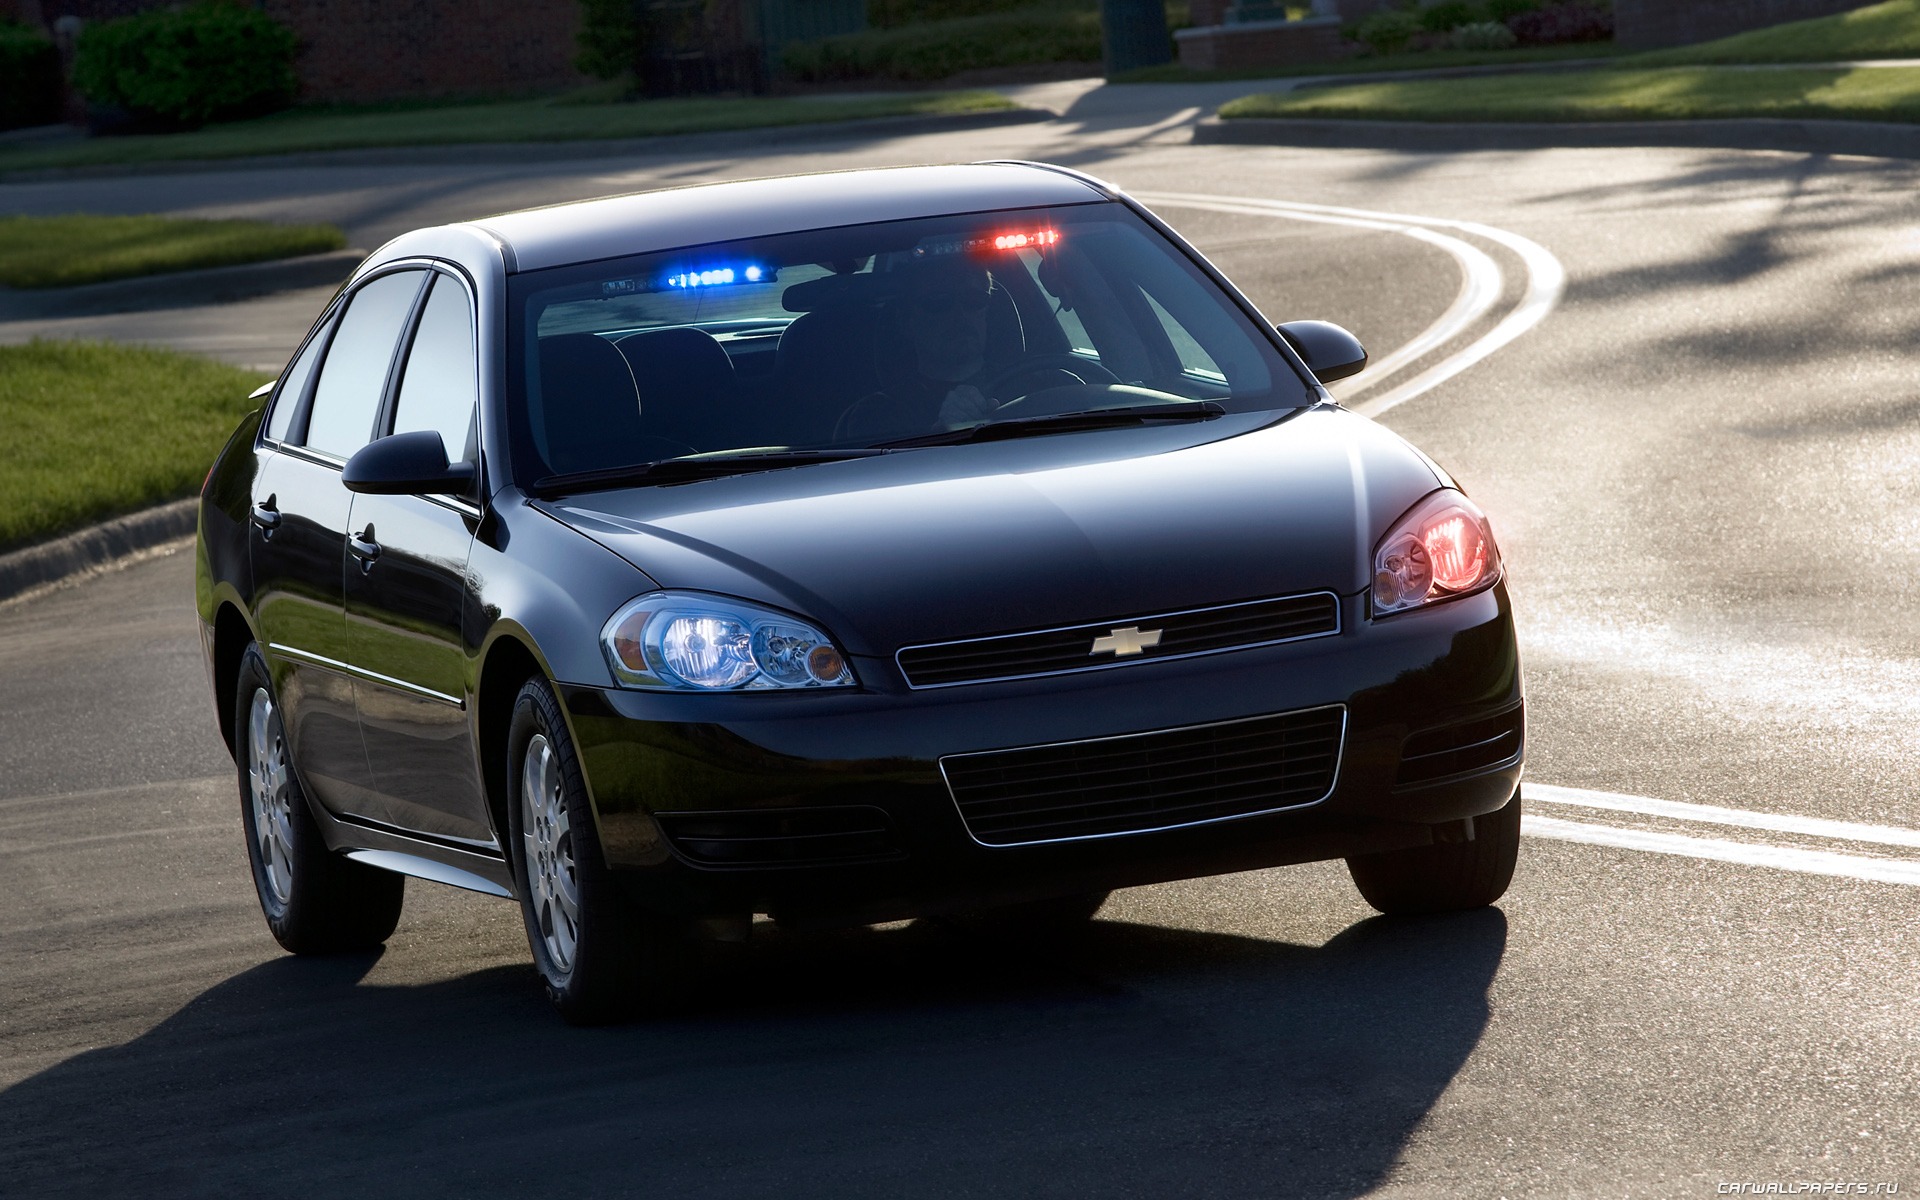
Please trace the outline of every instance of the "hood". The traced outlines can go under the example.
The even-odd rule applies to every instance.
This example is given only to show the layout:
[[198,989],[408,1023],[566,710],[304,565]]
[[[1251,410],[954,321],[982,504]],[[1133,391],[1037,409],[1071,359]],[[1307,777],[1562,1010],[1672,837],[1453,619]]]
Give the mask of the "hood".
[[1372,547],[1388,523],[1441,483],[1430,464],[1401,439],[1367,419],[1329,406],[1286,414],[1237,414],[1194,425],[1134,428],[930,449],[678,484],[600,492],[540,502],[541,508],[625,558],[665,588],[709,591],[756,601],[812,618],[854,655],[890,655],[901,646],[1165,612],[1315,590],[1355,593],[1367,585]]

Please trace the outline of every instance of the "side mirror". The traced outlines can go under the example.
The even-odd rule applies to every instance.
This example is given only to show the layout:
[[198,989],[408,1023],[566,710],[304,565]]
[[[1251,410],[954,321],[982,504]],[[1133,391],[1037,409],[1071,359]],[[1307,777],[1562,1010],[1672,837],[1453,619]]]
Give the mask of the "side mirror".
[[394,434],[369,443],[346,461],[342,481],[350,491],[365,494],[466,494],[473,480],[475,471],[470,463],[449,464],[440,433],[430,430]]
[[1304,320],[1278,324],[1277,329],[1302,358],[1318,380],[1324,384],[1352,376],[1365,368],[1368,362],[1367,352],[1355,336],[1339,325],[1323,321]]

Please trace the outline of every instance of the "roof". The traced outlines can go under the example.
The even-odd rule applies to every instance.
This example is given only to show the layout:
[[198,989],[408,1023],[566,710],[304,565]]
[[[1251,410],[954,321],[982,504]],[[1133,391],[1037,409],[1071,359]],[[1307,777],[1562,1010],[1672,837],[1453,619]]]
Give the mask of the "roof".
[[522,271],[748,237],[766,236],[818,228],[1006,208],[1085,203],[1111,198],[1088,181],[1062,171],[1021,163],[982,163],[837,172],[701,185],[524,210],[471,222],[508,248],[509,269]]

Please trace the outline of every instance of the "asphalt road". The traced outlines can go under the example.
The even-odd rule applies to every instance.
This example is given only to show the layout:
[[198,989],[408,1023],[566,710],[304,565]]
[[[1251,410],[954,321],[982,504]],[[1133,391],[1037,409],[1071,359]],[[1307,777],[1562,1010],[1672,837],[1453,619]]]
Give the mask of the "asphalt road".
[[[850,146],[816,143],[758,156],[235,171],[0,186],[0,211],[157,208],[341,221],[361,246],[420,223],[665,183],[883,162],[1026,156],[1069,162],[1141,191],[1255,198],[1477,224],[1480,230],[1365,217],[1160,206],[1277,319],[1317,316],[1348,323],[1382,356],[1460,309],[1463,253],[1408,230],[1446,234],[1492,261],[1487,307],[1402,373],[1343,393],[1361,408],[1494,336],[1540,278],[1504,234],[1544,247],[1566,286],[1536,328],[1379,417],[1445,463],[1492,514],[1507,556],[1527,661],[1534,814],[1513,889],[1496,911],[1412,922],[1372,918],[1335,863],[1121,892],[1074,953],[1036,960],[944,926],[788,936],[766,927],[722,972],[705,1015],[659,1024],[572,1032],[545,1013],[511,905],[413,882],[401,927],[382,955],[314,963],[280,955],[261,924],[246,873],[232,768],[218,744],[192,625],[190,563],[174,553],[0,611],[0,1196],[218,1194],[267,1188],[305,1193],[1004,1196],[1713,1195],[1728,1183],[1920,1185],[1919,888],[1873,878],[1918,878],[1920,525],[1920,165],[1765,153],[1601,150],[1441,155],[1188,146],[1179,108],[1092,97],[1049,125]],[[186,339],[266,362],[298,338],[319,300],[297,297],[116,327],[114,336]]]

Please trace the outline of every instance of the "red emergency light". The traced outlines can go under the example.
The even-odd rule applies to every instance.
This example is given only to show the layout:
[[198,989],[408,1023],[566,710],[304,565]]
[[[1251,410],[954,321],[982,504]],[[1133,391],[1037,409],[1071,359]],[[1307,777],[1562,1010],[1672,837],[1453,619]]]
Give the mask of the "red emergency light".
[[1060,239],[1059,233],[1051,228],[1030,232],[1011,233],[995,236],[992,241],[994,248],[1000,250],[1047,247],[1057,244]]

